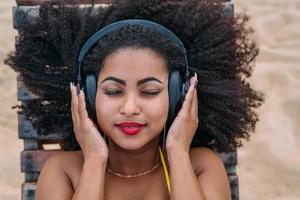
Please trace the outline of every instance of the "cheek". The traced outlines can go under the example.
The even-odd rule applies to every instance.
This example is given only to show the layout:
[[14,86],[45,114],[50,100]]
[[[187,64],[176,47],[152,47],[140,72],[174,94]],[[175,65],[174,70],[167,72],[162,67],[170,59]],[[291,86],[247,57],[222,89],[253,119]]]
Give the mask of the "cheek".
[[112,102],[106,99],[104,95],[98,95],[97,93],[96,98],[96,103],[95,101],[96,106],[96,110],[97,120],[100,127],[104,130],[112,123],[113,117],[109,117],[107,116],[112,116],[117,113],[117,109],[116,105]]
[[168,99],[159,99],[161,100],[154,101],[150,103],[145,104],[145,106],[143,108],[145,115],[147,115],[149,117],[154,118],[158,120],[164,120],[162,119],[167,118],[168,112],[169,103],[168,105]]
[[169,102],[168,95],[166,94],[164,95],[162,95],[161,98],[158,98],[150,102],[144,104],[143,109],[145,116],[149,122],[156,126],[159,127],[161,127],[166,123],[168,115],[169,106]]

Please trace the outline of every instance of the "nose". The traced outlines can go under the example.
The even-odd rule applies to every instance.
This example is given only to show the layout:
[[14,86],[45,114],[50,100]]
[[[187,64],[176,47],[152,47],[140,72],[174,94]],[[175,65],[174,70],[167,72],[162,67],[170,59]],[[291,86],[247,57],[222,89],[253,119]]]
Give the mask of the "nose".
[[138,97],[136,97],[136,95],[131,94],[133,95],[127,95],[127,96],[124,101],[124,104],[121,106],[120,111],[121,114],[128,116],[136,115],[140,113],[141,112],[141,108],[139,104]]

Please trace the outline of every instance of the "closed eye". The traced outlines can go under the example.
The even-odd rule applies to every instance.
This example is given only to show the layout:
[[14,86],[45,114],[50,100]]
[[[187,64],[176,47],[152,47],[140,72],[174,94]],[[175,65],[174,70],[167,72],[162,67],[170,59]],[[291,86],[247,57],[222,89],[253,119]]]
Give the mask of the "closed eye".
[[112,91],[106,90],[105,89],[104,94],[109,95],[118,95],[122,93],[121,91]]
[[160,91],[151,92],[145,91],[141,93],[145,94],[143,95],[150,95],[154,96],[160,93]]
[[[104,94],[111,96],[117,96],[122,94],[122,91],[117,91],[119,90],[114,91],[110,90],[106,90],[105,89]],[[160,91],[143,91],[142,94],[144,96],[154,96],[160,93]]]

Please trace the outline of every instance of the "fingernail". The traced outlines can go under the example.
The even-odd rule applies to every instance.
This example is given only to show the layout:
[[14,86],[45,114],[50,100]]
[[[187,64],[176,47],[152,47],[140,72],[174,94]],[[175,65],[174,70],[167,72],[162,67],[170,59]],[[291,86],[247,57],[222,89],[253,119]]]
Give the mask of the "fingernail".
[[72,92],[72,82],[70,82],[70,89]]

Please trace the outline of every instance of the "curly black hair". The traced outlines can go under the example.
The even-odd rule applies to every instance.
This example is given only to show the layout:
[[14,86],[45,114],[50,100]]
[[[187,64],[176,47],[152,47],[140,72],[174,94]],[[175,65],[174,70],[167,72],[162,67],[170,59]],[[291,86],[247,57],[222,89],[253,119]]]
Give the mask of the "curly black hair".
[[[176,2],[170,2],[162,0],[117,0],[108,6],[97,6],[93,5],[84,7],[74,6],[68,6],[56,3],[45,3],[39,7],[39,16],[32,22],[19,26],[19,36],[16,42],[16,50],[8,55],[5,62],[23,77],[25,85],[40,98],[23,103],[18,112],[24,113],[27,119],[31,119],[34,126],[41,135],[56,132],[66,133],[64,150],[76,150],[80,148],[75,138],[70,110],[70,100],[69,83],[76,81],[77,59],[80,48],[89,37],[105,26],[114,22],[126,19],[144,19],[153,21],[166,27],[176,34],[181,40],[186,48],[191,75],[197,72],[199,82],[197,87],[199,104],[199,112],[200,125],[196,131],[191,147],[202,146],[210,147],[219,152],[225,152],[241,146],[243,138],[249,140],[250,133],[254,132],[258,117],[255,111],[264,101],[263,94],[251,88],[246,79],[251,76],[255,59],[259,52],[255,43],[249,37],[253,31],[247,24],[248,19],[246,15],[231,16],[227,14],[220,0],[192,0]],[[166,60],[169,72],[174,69],[184,70],[185,65],[182,54],[182,50],[158,32],[136,25],[130,25],[118,30],[104,37],[90,50],[83,63],[83,73],[99,73],[106,57],[110,54],[121,48],[133,47],[138,48],[151,48]]]

